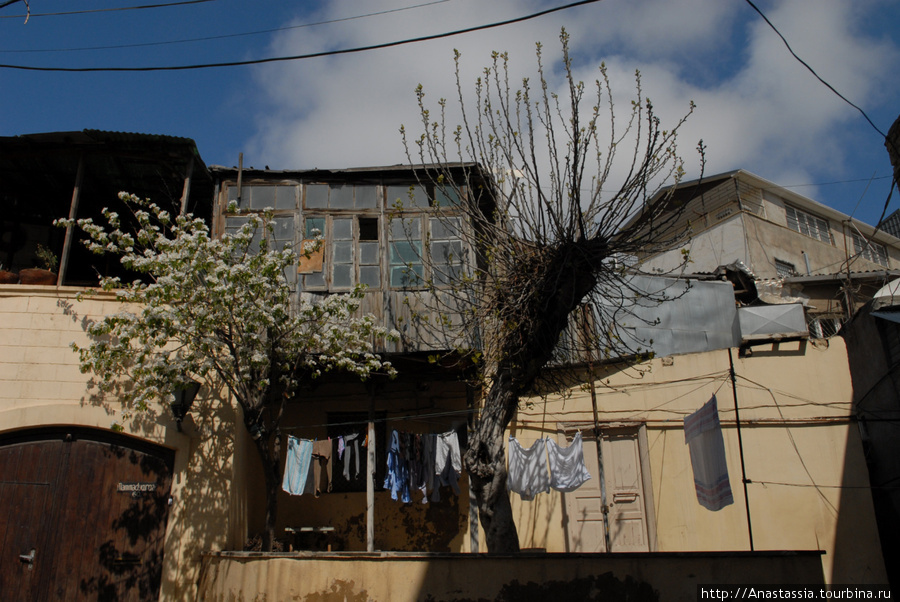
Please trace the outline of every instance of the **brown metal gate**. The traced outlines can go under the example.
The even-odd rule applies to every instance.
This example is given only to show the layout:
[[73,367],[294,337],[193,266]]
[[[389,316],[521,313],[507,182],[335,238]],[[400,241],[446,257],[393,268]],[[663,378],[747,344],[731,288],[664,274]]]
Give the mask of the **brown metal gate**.
[[159,591],[174,451],[110,432],[76,428],[39,430],[0,436],[0,600],[157,600]]

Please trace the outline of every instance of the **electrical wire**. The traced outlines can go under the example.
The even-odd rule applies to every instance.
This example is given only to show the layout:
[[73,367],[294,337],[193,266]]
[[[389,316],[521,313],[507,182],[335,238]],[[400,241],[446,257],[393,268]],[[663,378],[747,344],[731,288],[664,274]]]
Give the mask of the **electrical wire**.
[[248,60],[173,66],[119,67],[45,67],[9,64],[0,64],[0,68],[31,71],[50,72],[73,72],[77,73],[94,72],[140,72],[177,71],[244,66],[318,58],[363,52],[400,46],[439,39],[501,27],[526,21],[564,10],[598,2],[602,0],[582,0],[540,11],[523,16],[483,25],[475,26],[454,31],[365,46],[297,55]]
[[448,2],[451,0],[436,0],[426,3],[352,16],[269,29],[211,36],[154,42],[100,46],[42,49],[0,50],[0,53],[42,53],[105,50],[146,47],[208,41],[275,33],[303,28],[307,28],[366,18],[420,8]]
[[[110,12],[116,12],[136,10],[143,10],[197,4],[216,1],[218,0],[181,0],[175,2],[135,6],[98,9],[90,9],[74,11],[47,13],[33,13],[18,15],[1,15],[0,19],[27,18],[54,16],[65,16],[83,14]],[[0,9],[9,5],[19,0],[17,0],[0,5]]]

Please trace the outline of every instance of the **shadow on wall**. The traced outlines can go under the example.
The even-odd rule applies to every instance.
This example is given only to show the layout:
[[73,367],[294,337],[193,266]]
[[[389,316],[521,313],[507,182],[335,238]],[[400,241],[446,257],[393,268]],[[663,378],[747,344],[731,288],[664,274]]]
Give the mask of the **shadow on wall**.
[[[121,514],[112,528],[123,533],[120,538],[105,545],[102,556],[111,576],[125,573],[128,565],[135,562],[121,542],[147,537],[153,522],[166,514],[171,525],[167,533],[165,522],[151,536],[165,539],[166,545],[159,547],[159,558],[141,560],[141,572],[162,575],[162,595],[179,599],[192,598],[203,552],[243,544],[243,532],[233,524],[240,513],[232,498],[234,480],[235,426],[243,423],[236,416],[236,410],[222,394],[225,386],[215,378],[205,382],[182,426],[183,433],[177,432],[166,404],[131,412],[123,419],[123,408],[115,391],[104,395],[97,389],[95,377],[90,377],[82,404],[101,408],[112,418],[120,430],[150,439],[158,438],[161,427],[165,427],[165,445],[175,449],[174,464],[170,470],[171,500],[167,488],[165,497],[139,498]],[[57,302],[64,314],[86,333],[93,319],[77,314],[74,304],[62,299]],[[83,591],[102,595],[104,591],[112,591],[113,580],[85,580]],[[131,384],[124,381],[118,385],[120,391]],[[163,553],[174,557],[164,559]]]

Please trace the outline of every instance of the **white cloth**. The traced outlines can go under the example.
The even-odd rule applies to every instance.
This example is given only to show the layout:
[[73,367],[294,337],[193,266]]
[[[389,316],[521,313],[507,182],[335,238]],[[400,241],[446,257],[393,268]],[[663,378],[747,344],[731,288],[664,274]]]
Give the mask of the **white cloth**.
[[710,510],[715,511],[734,503],[729,480],[723,437],[718,415],[716,398],[714,394],[710,400],[698,410],[684,419],[685,443],[689,445],[691,461],[697,498],[700,504]]
[[550,481],[547,466],[546,444],[544,439],[538,439],[529,449],[524,449],[514,437],[510,437],[508,452],[508,490],[518,493],[524,500],[533,500],[536,494],[543,492],[549,492],[549,485]]
[[439,487],[449,485],[455,494],[459,495],[461,491],[458,484],[459,476],[462,468],[459,441],[456,431],[449,431],[435,436],[434,484],[431,499],[434,503],[440,501]]
[[577,432],[569,446],[564,448],[559,446],[553,439],[547,439],[547,449],[550,471],[550,487],[561,492],[571,492],[578,488],[591,477],[584,461],[583,446],[581,433]]

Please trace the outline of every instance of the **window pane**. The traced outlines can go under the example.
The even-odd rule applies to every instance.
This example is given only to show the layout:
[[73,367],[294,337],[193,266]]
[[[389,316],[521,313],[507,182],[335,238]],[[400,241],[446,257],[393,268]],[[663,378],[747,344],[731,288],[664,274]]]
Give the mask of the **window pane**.
[[296,194],[297,186],[277,186],[277,191],[275,207],[277,209],[296,209]]
[[462,243],[459,241],[450,241],[448,242],[436,242],[432,244],[432,260],[437,264],[459,264],[462,260]]
[[421,208],[428,207],[429,203],[427,194],[423,187],[416,185],[411,186],[407,185],[393,185],[387,187],[387,203],[390,208],[399,202],[404,208]]
[[331,185],[329,207],[335,209],[348,209],[353,207],[353,185],[339,184],[337,185]]
[[335,242],[333,246],[334,251],[333,258],[334,263],[352,263],[353,259],[352,252],[352,242]]
[[430,221],[432,239],[444,239],[459,237],[460,220],[459,218],[431,218]]
[[379,262],[379,244],[376,242],[362,242],[359,244],[360,254],[360,259],[359,261],[361,265],[377,265]]
[[434,268],[434,280],[436,285],[441,286],[451,284],[457,281],[460,277],[462,273],[462,268],[458,265],[441,265]]
[[333,266],[333,278],[332,283],[334,287],[349,288],[352,284],[351,274],[352,268],[352,264],[338,264]]
[[315,229],[321,237],[325,235],[325,217],[317,217],[313,218],[307,217],[305,220],[305,232],[304,237],[307,239],[311,239],[315,238]]
[[450,187],[437,187],[435,193],[435,205],[443,207],[454,207],[460,205],[460,198],[456,190]]
[[355,191],[356,201],[356,208],[373,208],[377,206],[377,187],[373,185],[371,186],[357,186]]
[[326,208],[328,204],[328,193],[329,187],[326,185],[316,184],[312,184],[306,186],[306,208]]
[[421,238],[421,222],[420,218],[402,219],[399,218],[391,220],[391,238],[395,240],[402,239],[417,239]]
[[416,285],[422,279],[422,265],[414,266],[410,267],[404,266],[391,268],[391,286],[398,287],[407,287]]
[[380,266],[362,266],[359,268],[360,276],[360,283],[368,286],[374,288],[380,287]]
[[352,226],[353,220],[350,218],[343,218],[341,219],[333,219],[332,224],[333,229],[332,231],[332,235],[335,240],[352,240]]
[[315,273],[304,275],[303,279],[304,287],[307,288],[317,288],[324,287],[325,283],[324,274],[323,272]]
[[[240,202],[238,205],[238,210],[246,210],[249,206],[249,200],[248,187],[242,187],[242,197]],[[238,188],[235,184],[228,187],[227,194],[227,199],[229,203],[238,200]]]
[[273,230],[275,241],[293,241],[294,223],[293,216],[287,216],[285,217],[277,217],[273,219]]
[[395,241],[391,247],[391,265],[413,263],[420,263],[421,259],[421,242],[399,241]]
[[250,208],[258,210],[269,208],[274,208],[275,204],[275,187],[271,186],[253,186],[249,187],[245,187],[245,192],[249,191],[250,195]]

